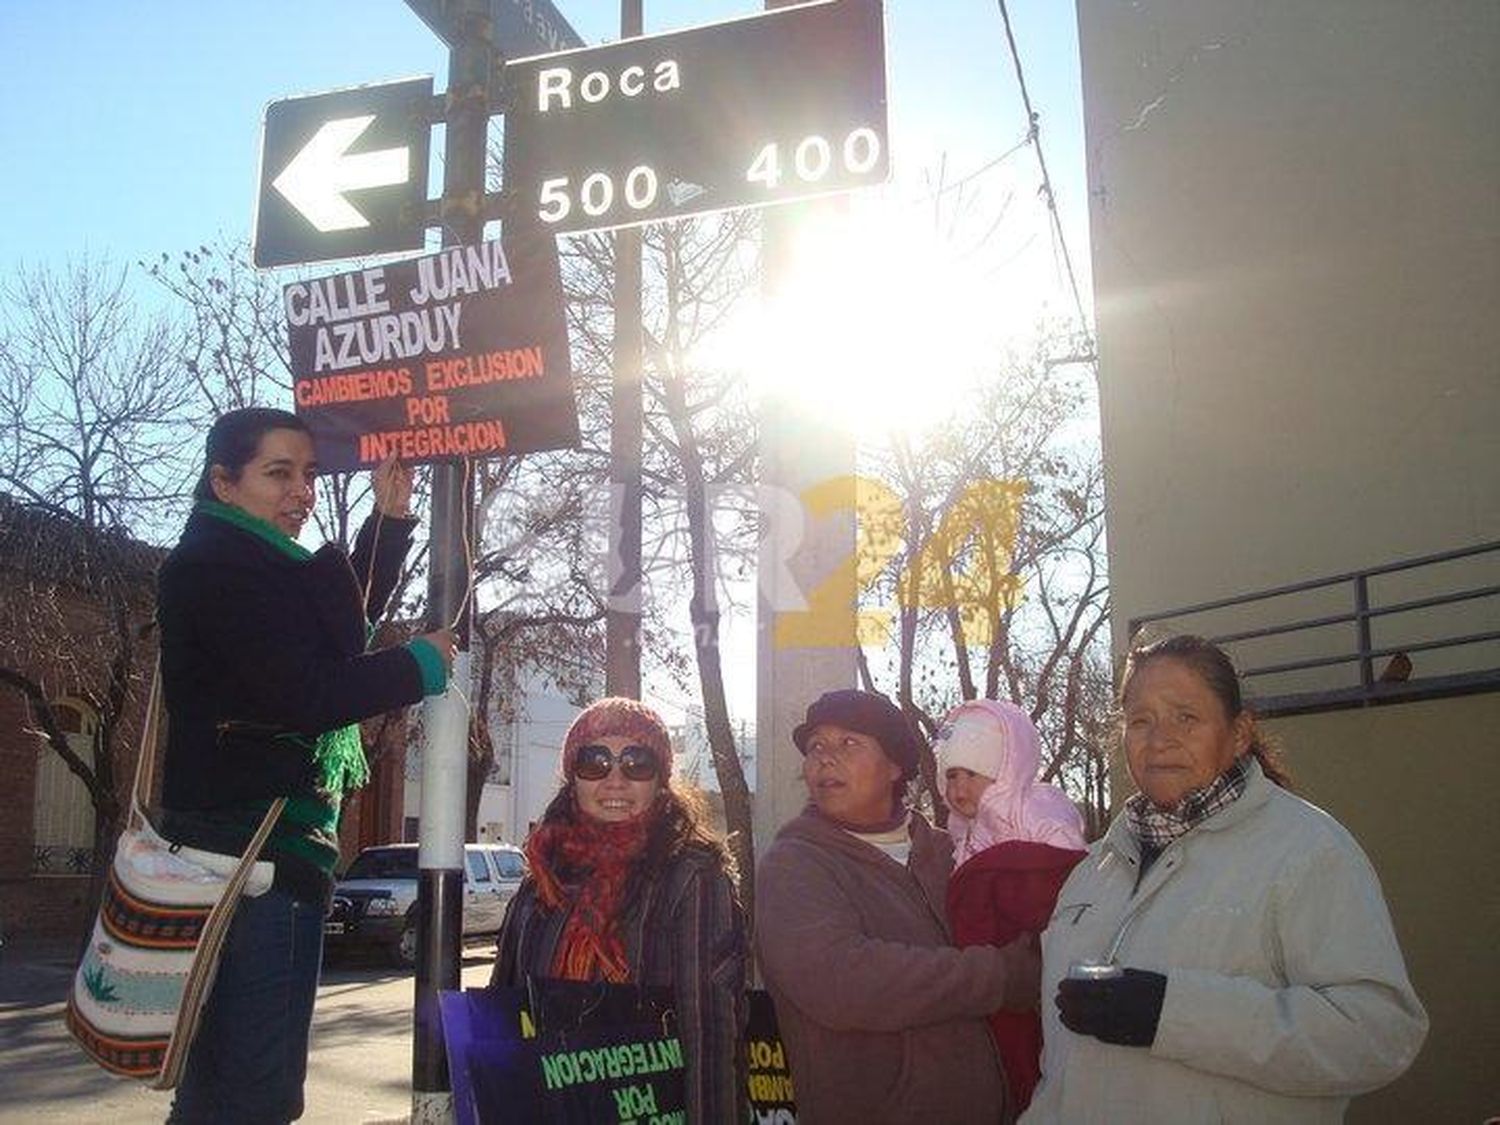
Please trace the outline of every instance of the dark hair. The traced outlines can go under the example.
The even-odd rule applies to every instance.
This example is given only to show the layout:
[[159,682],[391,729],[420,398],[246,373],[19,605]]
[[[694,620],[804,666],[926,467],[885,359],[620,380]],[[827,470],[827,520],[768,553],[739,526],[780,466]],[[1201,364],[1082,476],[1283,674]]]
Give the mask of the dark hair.
[[1131,683],[1136,673],[1151,661],[1162,658],[1175,659],[1193,671],[1218,699],[1227,717],[1232,720],[1245,713],[1251,724],[1251,740],[1249,752],[1258,759],[1266,778],[1285,789],[1292,789],[1291,778],[1276,746],[1261,730],[1253,714],[1243,704],[1238,673],[1230,657],[1216,644],[1200,636],[1189,634],[1178,634],[1155,640],[1134,639],[1125,661],[1118,702],[1122,709]]
[[[734,862],[726,847],[709,828],[703,799],[693,792],[683,789],[667,778],[658,794],[659,808],[651,811],[645,847],[629,872],[621,902],[622,912],[629,909],[645,880],[647,873],[657,869],[690,845],[712,853],[722,868],[737,885]],[[543,812],[540,824],[576,824],[579,818],[574,781],[565,782]]]
[[204,466],[193,492],[194,501],[216,499],[212,486],[212,470],[215,465],[222,466],[232,480],[237,481],[246,464],[257,455],[263,435],[272,430],[286,429],[309,434],[307,424],[295,414],[274,408],[248,407],[229,411],[219,416],[209,430],[206,441]]
[[892,783],[892,792],[893,812],[898,813],[902,810],[908,808],[912,795],[913,786],[916,779],[903,777]]

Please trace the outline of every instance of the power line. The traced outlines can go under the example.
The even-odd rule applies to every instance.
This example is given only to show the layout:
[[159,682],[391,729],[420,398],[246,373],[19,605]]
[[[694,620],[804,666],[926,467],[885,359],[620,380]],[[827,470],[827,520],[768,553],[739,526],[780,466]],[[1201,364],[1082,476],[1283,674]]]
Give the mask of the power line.
[[1055,240],[1062,259],[1082,330],[1090,337],[1089,320],[1085,314],[1075,273],[1057,209],[1055,195],[1040,138],[1040,118],[1033,106],[1026,81],[1023,67],[1014,35],[1006,0],[997,0],[1029,125],[1028,138],[1033,144],[1042,178],[1042,190],[1049,212]]
[[933,193],[933,198],[939,198],[951,192],[959,189],[980,176],[996,167],[1032,142],[1035,138],[1034,128],[1030,130],[1014,144],[995,157],[955,181],[945,184]]

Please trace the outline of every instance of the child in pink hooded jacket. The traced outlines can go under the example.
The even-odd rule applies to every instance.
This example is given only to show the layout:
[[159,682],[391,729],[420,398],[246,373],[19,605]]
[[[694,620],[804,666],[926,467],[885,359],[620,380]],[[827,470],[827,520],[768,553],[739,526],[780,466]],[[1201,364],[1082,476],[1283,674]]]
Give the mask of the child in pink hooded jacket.
[[[1063,882],[1085,852],[1082,817],[1058,787],[1037,781],[1041,739],[1025,710],[1009,702],[978,700],[961,704],[945,718],[934,747],[945,781],[949,811],[948,828],[955,844],[955,868],[947,889],[947,911],[955,942],[961,946],[984,944],[1002,945],[1025,933],[1039,933],[1048,923]],[[1039,1013],[996,1012],[989,1020],[1018,1111],[1027,1105],[1040,1076],[1041,1027]]]

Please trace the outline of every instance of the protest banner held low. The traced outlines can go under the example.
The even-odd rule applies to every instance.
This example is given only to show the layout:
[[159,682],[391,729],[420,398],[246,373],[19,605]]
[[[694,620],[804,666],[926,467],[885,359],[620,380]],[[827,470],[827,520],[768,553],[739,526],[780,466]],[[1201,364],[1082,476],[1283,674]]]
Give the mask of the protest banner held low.
[[746,1048],[748,1056],[748,1091],[752,1125],[796,1125],[796,1109],[793,1079],[780,1035],[773,1003],[768,992],[762,989],[751,989],[747,994]]
[[685,1125],[685,1062],[668,993],[636,986],[534,979],[529,988],[446,991],[439,998],[458,1125],[600,1125],[605,1122],[639,1125]]
[[501,240],[447,248],[437,254],[289,284],[282,293],[288,324],[295,407],[312,431],[321,471],[346,471],[374,466],[390,455],[409,463],[455,460],[575,446],[579,436],[556,247],[552,237],[509,223]]

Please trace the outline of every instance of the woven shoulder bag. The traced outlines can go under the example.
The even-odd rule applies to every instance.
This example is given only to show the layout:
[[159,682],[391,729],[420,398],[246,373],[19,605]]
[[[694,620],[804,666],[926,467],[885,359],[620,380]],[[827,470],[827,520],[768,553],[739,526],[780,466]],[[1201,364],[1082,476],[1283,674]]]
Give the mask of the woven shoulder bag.
[[67,1028],[88,1056],[109,1072],[146,1082],[155,1089],[172,1089],[179,1082],[237,903],[242,896],[264,893],[273,882],[274,864],[256,860],[286,802],[282,797],[273,802],[242,857],[228,856],[172,845],[158,834],[146,816],[154,776],[161,708],[159,662],[150,692],[127,823],[118,840],[89,943],[74,974],[66,1011]]

